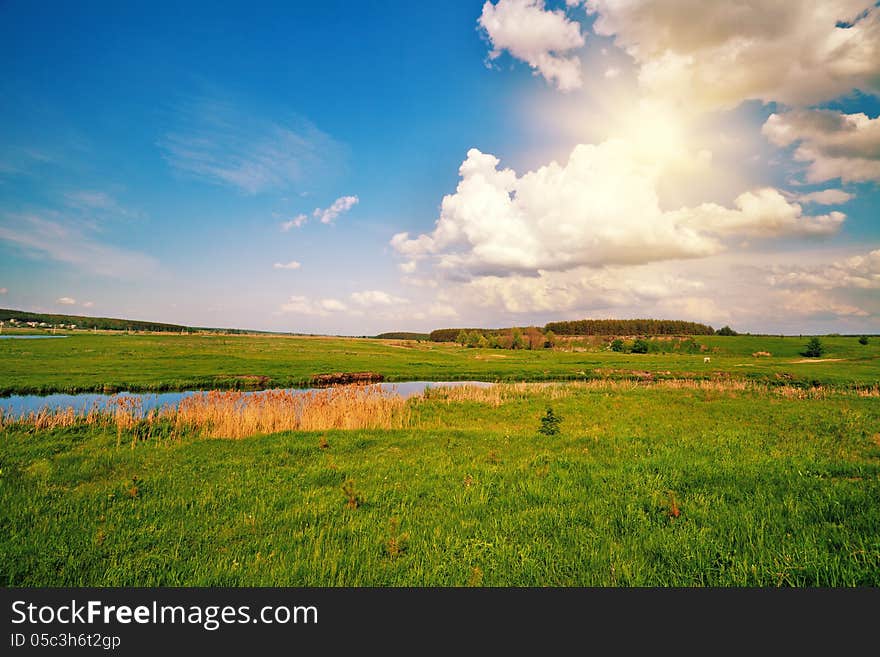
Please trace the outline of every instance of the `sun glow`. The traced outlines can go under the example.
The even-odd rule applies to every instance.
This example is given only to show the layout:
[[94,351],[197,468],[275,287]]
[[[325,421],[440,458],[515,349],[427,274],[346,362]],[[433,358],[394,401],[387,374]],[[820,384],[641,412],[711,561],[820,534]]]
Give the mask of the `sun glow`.
[[661,169],[691,161],[693,157],[688,141],[688,133],[683,117],[672,108],[658,102],[641,101],[632,109],[612,118],[609,133],[610,137],[625,140],[630,146],[634,157],[641,161],[654,164]]

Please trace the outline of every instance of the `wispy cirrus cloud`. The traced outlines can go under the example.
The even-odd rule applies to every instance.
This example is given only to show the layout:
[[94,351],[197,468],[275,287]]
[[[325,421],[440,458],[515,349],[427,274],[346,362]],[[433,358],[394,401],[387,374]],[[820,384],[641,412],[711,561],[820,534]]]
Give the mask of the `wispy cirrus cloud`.
[[280,121],[256,117],[230,102],[207,98],[196,98],[180,104],[176,109],[175,126],[157,142],[166,161],[177,172],[209,183],[231,187],[250,195],[312,184],[315,178],[323,177],[340,168],[344,157],[344,147],[309,121],[299,116]]
[[52,220],[36,214],[4,214],[0,219],[0,240],[8,243],[33,258],[61,262],[98,275],[128,279],[157,274],[160,270],[158,262],[151,256],[100,241],[83,229],[64,221],[62,217],[53,215]]

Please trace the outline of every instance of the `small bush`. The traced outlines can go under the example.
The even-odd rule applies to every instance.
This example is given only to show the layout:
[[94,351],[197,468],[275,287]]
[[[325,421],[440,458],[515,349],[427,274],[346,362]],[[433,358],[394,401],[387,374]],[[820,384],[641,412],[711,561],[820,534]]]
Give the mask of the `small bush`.
[[735,336],[739,334],[730,327],[726,325],[720,329],[716,330],[716,335],[723,336]]
[[805,349],[802,353],[803,357],[816,358],[820,357],[825,353],[826,349],[818,337],[814,337],[809,340]]
[[624,352],[624,341],[618,338],[613,340],[610,344],[610,349],[615,352]]
[[350,509],[355,509],[362,505],[364,500],[361,494],[357,489],[353,480],[354,479],[347,479],[342,486],[342,492],[346,499],[346,507]]
[[631,349],[631,353],[644,354],[648,353],[649,349],[649,343],[645,339],[639,338],[635,340]]
[[858,340],[859,344],[863,345],[867,345],[869,343],[869,339],[868,336],[862,335]]
[[545,414],[540,421],[540,427],[538,428],[538,432],[546,436],[553,436],[558,435],[560,431],[559,427],[563,418],[555,414],[552,408],[548,407]]

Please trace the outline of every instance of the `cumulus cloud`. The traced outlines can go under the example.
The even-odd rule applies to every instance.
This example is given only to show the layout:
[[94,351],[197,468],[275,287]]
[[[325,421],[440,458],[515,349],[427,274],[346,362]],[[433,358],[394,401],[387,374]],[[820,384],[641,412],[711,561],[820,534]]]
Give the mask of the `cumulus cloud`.
[[[806,178],[809,182],[820,182],[840,178],[843,182],[880,181],[880,117],[873,119],[862,113],[847,114],[832,110],[800,109],[778,114],[771,114],[763,126],[762,133],[773,143],[780,146],[797,144],[794,154],[795,159],[808,163]],[[880,61],[880,46],[878,46],[878,61]]]
[[284,313],[318,316],[327,316],[333,313],[347,311],[347,306],[337,299],[329,298],[314,300],[304,296],[293,295],[289,297],[288,301],[281,305],[280,310]]
[[352,301],[361,306],[388,306],[408,303],[407,299],[395,296],[380,290],[366,290],[350,294]]
[[777,302],[783,311],[799,317],[825,318],[834,319],[842,317],[868,317],[872,314],[861,307],[841,301],[819,291],[815,290],[786,290],[777,296]]
[[505,276],[481,276],[468,281],[453,281],[444,292],[445,297],[461,307],[502,310],[507,313],[542,313],[552,316],[574,312],[586,312],[602,308],[642,307],[660,300],[685,294],[699,294],[703,287],[702,282],[683,277],[664,269],[662,264],[635,266],[612,266],[601,268],[582,267],[568,271],[542,271],[536,276],[517,275]]
[[490,60],[497,59],[506,50],[514,57],[525,62],[548,81],[562,91],[568,91],[582,87],[580,62],[576,56],[564,56],[567,52],[583,46],[585,42],[578,23],[569,19],[562,10],[546,10],[544,0],[498,0],[497,4],[484,3],[478,23],[491,43]]
[[829,235],[837,232],[845,219],[845,214],[835,211],[828,214],[815,216],[805,216],[799,203],[791,203],[777,190],[770,187],[742,193],[734,201],[735,209],[726,208],[713,203],[706,203],[694,208],[686,208],[670,213],[683,225],[722,235],[738,235],[756,237],[778,237],[788,235]]
[[826,189],[823,190],[797,195],[797,200],[806,203],[813,203],[825,205],[836,205],[846,203],[855,196],[842,190],[836,189]]
[[94,306],[94,302],[92,301],[86,301],[81,304],[84,308],[90,308]]
[[438,303],[434,303],[429,306],[427,312],[428,316],[435,318],[454,318],[459,316],[458,311],[451,305],[447,303],[439,302]]
[[[330,224],[342,214],[346,212],[359,202],[358,196],[344,196],[336,199],[328,208],[315,208],[311,215],[324,224]],[[308,221],[309,217],[305,214],[300,214],[290,220],[280,224],[282,232],[286,232],[294,228],[300,228]]]
[[61,297],[56,300],[57,304],[68,305],[74,305],[76,304],[76,300],[74,298],[68,297]]
[[320,220],[321,223],[327,224],[331,223],[341,214],[346,212],[359,202],[358,196],[344,196],[335,200],[328,208],[324,209],[316,208],[313,213],[314,217]]
[[308,219],[307,215],[303,214],[299,214],[291,220],[283,222],[281,225],[281,231],[286,232],[294,228],[299,228],[306,223]]
[[407,232],[393,235],[391,246],[407,259],[428,259],[448,278],[470,278],[480,276],[538,275],[543,271],[564,271],[583,266],[633,265],[656,261],[707,257],[725,249],[722,238],[735,235],[766,237],[833,233],[845,217],[839,212],[818,216],[805,216],[800,205],[788,202],[776,189],[761,189],[738,196],[733,210],[713,203],[674,211],[661,211],[656,189],[659,172],[655,164],[635,156],[631,145],[622,140],[609,140],[598,145],[577,145],[564,166],[554,162],[519,176],[511,169],[498,169],[499,159],[471,148],[460,168],[460,181],[455,193],[445,197],[433,232],[412,237]]
[[5,287],[0,287],[0,294],[6,294],[8,291],[9,290]]
[[865,254],[856,255],[831,264],[811,266],[777,266],[772,268],[768,280],[773,286],[808,287],[824,289],[849,288],[869,290],[880,289],[880,248]]
[[293,260],[286,263],[279,263],[277,262],[273,264],[273,268],[277,269],[290,270],[295,270],[300,269],[301,263],[297,261]]
[[746,100],[780,101],[790,105],[809,105],[839,96],[855,88],[874,93],[880,91],[880,11],[873,0],[741,0],[725,2],[650,0],[585,0],[586,10],[597,16],[592,28],[597,35],[614,37],[615,43],[633,57],[639,67],[639,83],[649,92],[709,108],[731,108]]

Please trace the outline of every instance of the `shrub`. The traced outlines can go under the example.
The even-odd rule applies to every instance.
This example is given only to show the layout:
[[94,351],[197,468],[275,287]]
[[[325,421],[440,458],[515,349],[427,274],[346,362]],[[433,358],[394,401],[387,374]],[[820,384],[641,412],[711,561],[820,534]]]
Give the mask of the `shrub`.
[[739,334],[726,324],[725,326],[715,332],[716,334],[722,336],[735,336]]
[[639,338],[634,341],[631,351],[632,353],[643,354],[648,353],[649,349],[649,343],[645,339]]
[[610,349],[615,352],[624,352],[624,343],[622,339],[617,338],[613,340],[610,344]]
[[859,344],[863,345],[867,345],[869,342],[868,336],[863,335],[858,339]]
[[559,425],[561,424],[562,418],[554,413],[551,407],[548,407],[545,414],[540,421],[540,427],[538,428],[538,432],[546,436],[554,436],[559,434]]
[[805,349],[802,353],[803,356],[813,358],[817,358],[822,356],[826,350],[818,337],[814,337],[809,340]]

